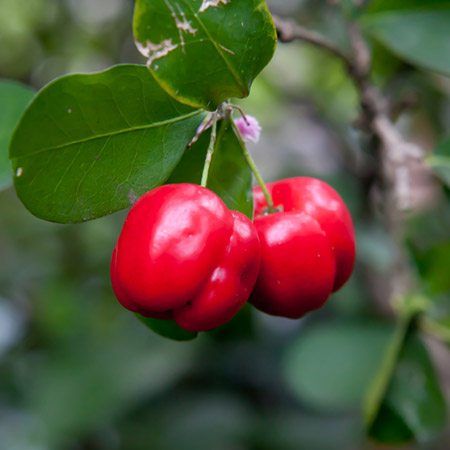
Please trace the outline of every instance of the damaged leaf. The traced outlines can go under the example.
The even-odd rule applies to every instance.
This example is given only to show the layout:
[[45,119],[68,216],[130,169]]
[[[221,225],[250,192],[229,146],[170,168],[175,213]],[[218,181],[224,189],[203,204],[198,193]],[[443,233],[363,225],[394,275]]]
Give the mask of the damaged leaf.
[[276,31],[266,4],[264,0],[249,0],[245,1],[231,0],[136,0],[134,19],[134,35],[137,48],[147,59],[147,66],[161,86],[169,93],[182,102],[197,107],[213,110],[222,102],[232,97],[244,98],[248,95],[253,80],[272,58],[276,42]]

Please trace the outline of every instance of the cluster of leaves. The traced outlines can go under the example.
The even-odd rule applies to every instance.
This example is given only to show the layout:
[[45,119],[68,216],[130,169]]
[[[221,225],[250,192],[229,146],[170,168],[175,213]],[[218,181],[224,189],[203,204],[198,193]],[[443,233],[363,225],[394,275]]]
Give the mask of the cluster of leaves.
[[[147,191],[165,182],[177,166],[205,115],[205,110],[212,110],[232,96],[241,97],[248,95],[251,82],[273,56],[276,38],[274,27],[264,1],[238,2],[215,2],[196,0],[177,2],[136,1],[134,21],[135,42],[148,59],[147,66],[119,65],[97,74],[71,75],[56,79],[39,92],[25,111],[11,140],[10,149],[16,192],[23,203],[36,217],[61,223],[74,223],[94,219],[127,207]],[[177,170],[178,182],[190,176],[190,169],[184,172]],[[196,145],[192,152],[202,152],[201,145]],[[221,165],[220,156],[216,160],[216,165]],[[234,139],[234,147],[240,144]]]
[[[205,118],[207,110],[215,110],[231,97],[247,97],[253,80],[274,55],[276,37],[274,25],[265,1],[238,2],[193,0],[180,2],[138,0],[136,4],[133,24],[136,46],[147,59],[147,65],[117,65],[101,73],[63,76],[44,87],[29,104],[12,136],[9,148],[16,192],[27,209],[41,219],[61,223],[76,223],[98,218],[128,207],[146,192],[164,183],[179,182],[200,183],[209,140],[202,137],[187,149]],[[235,134],[229,115],[220,121],[214,145],[215,149],[206,186],[219,195],[230,208],[252,217],[253,206],[251,193],[252,175],[242,151],[242,140]],[[193,338],[195,334],[182,332],[173,322],[141,319],[160,334],[177,339]],[[20,97],[11,96],[13,102],[17,97],[17,108],[23,108]],[[10,128],[17,118],[12,113],[11,122],[4,125]]]

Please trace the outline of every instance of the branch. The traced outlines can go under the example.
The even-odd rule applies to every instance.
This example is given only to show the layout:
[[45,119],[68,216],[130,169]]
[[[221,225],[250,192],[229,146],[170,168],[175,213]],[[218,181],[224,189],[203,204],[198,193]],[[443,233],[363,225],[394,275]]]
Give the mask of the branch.
[[[379,180],[382,188],[382,199],[387,225],[392,236],[398,241],[403,233],[403,218],[404,212],[410,210],[413,205],[411,190],[410,163],[415,160],[422,160],[425,152],[418,146],[405,140],[396,129],[390,118],[391,109],[388,100],[370,80],[371,55],[358,27],[351,22],[348,26],[348,33],[352,50],[351,55],[345,53],[317,32],[308,30],[289,20],[273,17],[280,42],[303,41],[319,47],[338,58],[344,63],[349,74],[359,92],[360,102],[362,113],[358,122],[377,139],[380,168]],[[392,274],[391,293],[392,298],[406,294],[411,288],[413,281],[408,264],[408,259],[403,248],[399,245],[396,250],[395,267]]]
[[305,29],[297,24],[292,20],[282,19],[277,16],[272,16],[274,22],[276,27],[279,41],[285,43],[292,42],[296,40],[301,40],[312,44],[325,50],[341,59],[349,68],[352,66],[352,62],[346,54],[336,47],[323,36],[321,34],[314,31]]

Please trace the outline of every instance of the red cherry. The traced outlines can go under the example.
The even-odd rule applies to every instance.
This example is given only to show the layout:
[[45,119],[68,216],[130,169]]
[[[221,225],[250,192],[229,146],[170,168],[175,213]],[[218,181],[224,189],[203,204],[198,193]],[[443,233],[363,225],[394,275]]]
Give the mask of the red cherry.
[[260,248],[257,233],[249,219],[239,213],[230,211],[218,196],[208,189],[192,184],[164,185],[149,192],[139,199],[129,212],[113,254],[111,265],[111,278],[117,298],[125,308],[149,317],[172,318],[183,328],[189,331],[204,331],[218,326],[229,320],[247,300],[257,276],[260,262]]
[[299,318],[307,312],[321,307],[329,296],[332,290],[335,277],[335,259],[327,237],[317,221],[312,217],[302,212],[288,212],[267,215],[256,218],[254,223],[259,235],[261,244],[261,268],[250,302],[259,309],[269,314],[293,318]]
[[[266,184],[275,206],[285,212],[303,212],[316,219],[327,236],[336,258],[336,276],[333,287],[334,292],[344,285],[349,278],[353,270],[356,250],[354,229],[351,216],[343,200],[333,188],[321,180],[305,177],[297,177]],[[263,215],[268,206],[260,188],[256,186],[253,191],[255,200],[255,218]]]

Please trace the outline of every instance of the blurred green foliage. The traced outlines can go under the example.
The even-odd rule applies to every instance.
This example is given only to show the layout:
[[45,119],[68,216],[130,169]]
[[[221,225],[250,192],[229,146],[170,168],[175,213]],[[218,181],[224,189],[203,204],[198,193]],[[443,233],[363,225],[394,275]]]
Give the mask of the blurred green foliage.
[[25,108],[34,95],[34,91],[28,87],[13,81],[5,80],[7,81],[0,81],[0,97],[2,100],[2,106],[0,110],[0,191],[10,186],[12,181],[11,170],[8,155],[8,148],[11,137],[15,127]]
[[[369,439],[365,435],[362,417],[362,398],[394,330],[394,320],[386,303],[386,275],[392,270],[393,246],[378,214],[371,209],[371,179],[376,162],[371,143],[350,126],[357,116],[358,96],[341,63],[306,44],[279,45],[273,61],[254,84],[249,98],[239,103],[263,125],[262,142],[250,148],[267,181],[290,175],[314,175],[331,183],[342,194],[354,217],[359,250],[356,268],[350,283],[332,297],[323,309],[297,321],[265,316],[246,306],[230,323],[191,342],[174,343],[152,333],[116,302],[109,281],[109,258],[126,214],[122,212],[80,225],[56,225],[36,219],[23,208],[12,188],[0,193],[0,448],[10,450],[170,450],[175,449],[328,450],[377,448],[376,440],[404,443],[413,448],[445,449],[450,439],[442,393],[449,393],[450,358],[447,348],[421,334],[408,334]],[[90,72],[121,62],[143,62],[134,47],[131,32],[132,0],[0,0],[0,77],[14,79],[38,89],[57,76],[75,71]],[[412,269],[418,276],[418,290],[430,303],[425,319],[416,324],[432,335],[448,338],[450,327],[450,195],[438,179],[419,173],[414,185],[415,213],[408,221],[405,238]],[[374,54],[373,79],[399,105],[407,96],[419,97],[412,107],[398,114],[398,124],[404,134],[431,151],[449,135],[450,79],[416,68],[394,48],[385,48],[385,40],[373,41],[367,35]],[[295,18],[309,28],[318,30],[346,50],[345,17],[358,17],[365,11],[354,1],[340,2],[304,0],[268,0],[272,12]],[[449,61],[448,46],[423,44],[433,61]],[[432,158],[447,158],[445,143]],[[440,163],[437,175],[446,180],[445,172]],[[446,59],[437,54],[447,48]],[[401,33],[415,33],[408,26]]]

